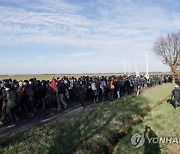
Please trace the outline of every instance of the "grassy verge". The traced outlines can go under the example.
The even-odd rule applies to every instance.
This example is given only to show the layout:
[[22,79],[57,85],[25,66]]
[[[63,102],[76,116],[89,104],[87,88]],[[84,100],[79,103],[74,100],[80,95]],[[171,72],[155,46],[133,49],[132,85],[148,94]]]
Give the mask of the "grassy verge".
[[0,153],[8,154],[13,153],[55,153],[65,154],[76,153],[80,154],[89,153],[112,153],[116,144],[121,140],[121,138],[127,134],[131,131],[133,125],[142,122],[144,116],[164,100],[170,93],[173,87],[173,84],[165,84],[147,90],[139,96],[129,96],[123,100],[119,100],[101,105],[94,109],[87,110],[83,110],[82,112],[74,114],[73,116],[63,119],[57,120],[37,126],[29,130],[19,133],[10,135],[0,139]]
[[154,114],[145,120],[140,124],[134,127],[132,132],[122,139],[118,144],[115,149],[113,154],[125,153],[123,154],[130,153],[134,154],[138,153],[141,154],[151,153],[155,154],[157,153],[178,154],[180,150],[180,143],[169,143],[167,144],[162,142],[162,143],[155,144],[151,143],[150,145],[148,141],[141,147],[136,149],[131,144],[131,136],[136,133],[140,133],[140,132],[144,133],[146,132],[146,128],[147,126],[151,128],[151,135],[153,134],[154,137],[159,137],[163,138],[168,137],[172,137],[172,138],[176,137],[180,138],[180,131],[179,127],[180,121],[180,108],[176,109],[174,109],[172,105],[164,101],[154,112]]

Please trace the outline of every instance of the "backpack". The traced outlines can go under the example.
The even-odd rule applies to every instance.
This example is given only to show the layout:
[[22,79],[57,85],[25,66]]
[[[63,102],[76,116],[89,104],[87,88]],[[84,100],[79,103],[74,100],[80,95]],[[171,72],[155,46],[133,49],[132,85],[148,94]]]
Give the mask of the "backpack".
[[8,101],[7,106],[9,106],[13,107],[17,105],[16,100],[16,91],[14,90],[11,90],[7,91],[7,103]]
[[94,83],[92,83],[91,86],[93,91],[97,90],[96,84]]
[[110,84],[110,89],[113,90],[115,89],[115,87],[113,83],[113,81],[111,81]]

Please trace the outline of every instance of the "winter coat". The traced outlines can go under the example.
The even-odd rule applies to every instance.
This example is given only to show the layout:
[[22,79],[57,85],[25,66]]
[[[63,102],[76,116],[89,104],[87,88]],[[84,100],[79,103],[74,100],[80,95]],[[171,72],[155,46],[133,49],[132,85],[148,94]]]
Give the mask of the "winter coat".
[[7,97],[6,95],[7,106],[13,108],[15,105],[16,107],[16,91],[14,90],[8,90],[7,92],[6,90]]

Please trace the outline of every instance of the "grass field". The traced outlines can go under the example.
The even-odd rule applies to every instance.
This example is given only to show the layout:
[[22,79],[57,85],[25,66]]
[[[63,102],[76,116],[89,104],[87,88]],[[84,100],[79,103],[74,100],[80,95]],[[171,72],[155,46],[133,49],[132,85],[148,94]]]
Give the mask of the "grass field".
[[[109,73],[104,74],[104,73],[102,74],[61,74],[57,75],[59,74],[45,75],[0,75],[0,80],[7,79],[12,78],[10,79],[15,79],[19,81],[22,80],[29,80],[30,78],[34,78],[34,77],[38,79],[39,80],[50,80],[54,77],[58,77],[62,78],[64,76],[69,77],[73,77],[78,78],[82,76],[109,76],[114,75],[110,73],[108,74]],[[121,75],[119,74],[115,74],[116,75]]]
[[[107,153],[120,153],[124,149],[119,148],[123,144],[125,150],[121,153],[130,153],[130,151],[134,152],[132,147],[130,147],[128,137],[131,133],[133,129],[133,126],[137,125],[143,122],[144,118],[145,117],[153,112],[161,103],[167,99],[171,92],[174,86],[173,84],[165,84],[147,90],[138,96],[129,96],[121,100],[117,100],[113,102],[107,103],[102,104],[93,109],[83,110],[83,108],[81,112],[76,113],[72,116],[57,120],[37,126],[33,128],[23,132],[14,134],[1,138],[0,143],[0,153],[6,154],[15,153],[38,153],[57,154],[55,153],[64,154],[69,154],[73,153],[82,154],[86,153],[87,154],[94,153],[92,154]],[[164,110],[160,111],[161,114],[166,109],[164,106]],[[158,117],[164,119],[164,117]],[[171,131],[169,128],[169,134]],[[162,126],[165,127],[166,125]],[[175,121],[174,124],[175,127]]]
[[[39,80],[50,80],[54,77],[63,77],[63,75],[3,75],[5,76],[1,75],[0,78],[0,80],[12,78],[10,79],[14,79],[12,80],[16,79],[18,81],[23,80],[21,81],[25,80],[29,80],[30,78],[34,78],[34,77],[38,79]],[[78,77],[80,77],[79,75]]]
[[[117,75],[115,76],[123,75],[123,73],[91,73],[87,74],[51,74],[53,75],[49,74],[45,75],[46,74],[42,75],[0,75],[0,80],[7,79],[12,78],[10,79],[15,79],[19,81],[22,80],[27,80],[34,77],[38,79],[39,80],[51,80],[53,76],[54,77],[58,77],[62,78],[63,76],[72,77],[72,76],[78,78],[82,76],[108,76]],[[150,73],[150,75],[156,75],[169,74],[169,72],[154,72]],[[130,75],[135,75],[135,73],[130,73]],[[146,74],[145,73],[145,72],[143,73],[139,73],[142,75]]]
[[133,128],[133,131],[130,133],[119,142],[115,149],[113,154],[117,154],[122,153],[126,154],[131,153],[131,154],[142,153],[151,153],[155,154],[158,153],[175,154],[179,154],[180,150],[180,143],[174,143],[168,144],[162,143],[158,145],[154,146],[153,144],[151,145],[147,143],[146,143],[141,147],[137,149],[133,148],[130,141],[132,135],[136,133],[145,132],[146,126],[150,127],[152,132],[153,132],[154,136],[163,138],[166,137],[176,137],[180,138],[180,131],[179,127],[180,121],[180,108],[179,108],[175,110],[169,102],[168,104],[165,100],[157,109],[153,111],[155,113],[140,124]]

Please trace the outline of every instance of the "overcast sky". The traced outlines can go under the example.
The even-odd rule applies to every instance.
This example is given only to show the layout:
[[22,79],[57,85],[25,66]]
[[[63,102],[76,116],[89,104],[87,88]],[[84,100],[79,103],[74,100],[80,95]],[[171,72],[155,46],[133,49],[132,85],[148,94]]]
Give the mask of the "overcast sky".
[[149,71],[166,71],[170,70],[167,66],[162,64],[161,60],[156,57],[151,50],[153,43],[159,35],[165,35],[170,32],[175,32],[179,30],[180,22],[180,0],[0,0],[0,74],[4,74],[61,73],[82,73],[123,72],[123,59],[126,59],[126,69],[129,70],[128,62],[130,65],[130,71],[135,71],[135,63],[137,63],[137,68],[139,72],[146,71],[145,60],[145,50],[148,49],[149,55]]

